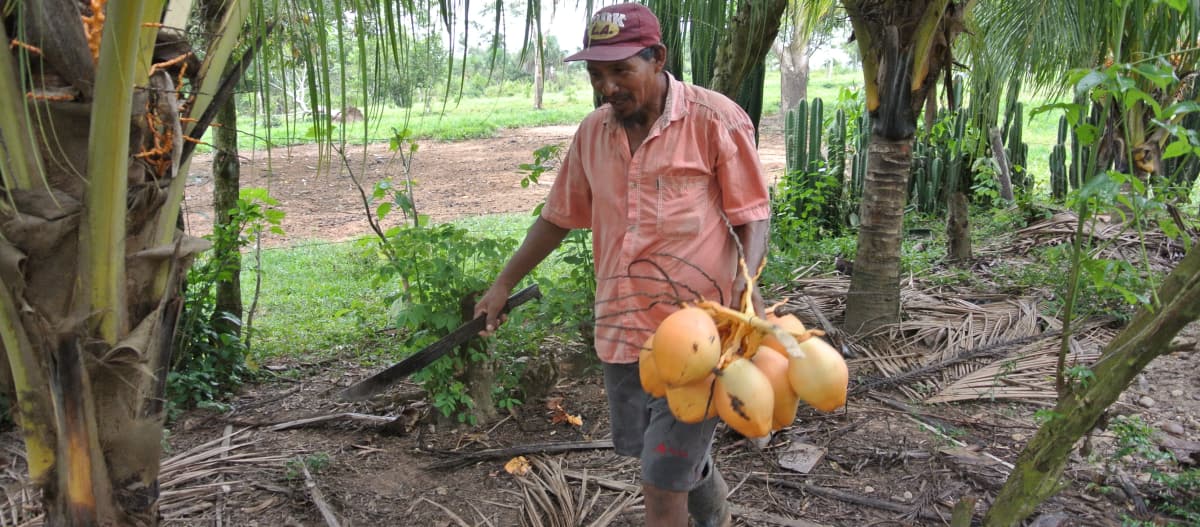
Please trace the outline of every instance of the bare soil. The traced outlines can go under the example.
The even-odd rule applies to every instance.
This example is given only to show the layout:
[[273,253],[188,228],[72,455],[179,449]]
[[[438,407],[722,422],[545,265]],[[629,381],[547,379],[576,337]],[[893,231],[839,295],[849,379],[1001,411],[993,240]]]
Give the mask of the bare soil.
[[[566,441],[606,439],[609,425],[601,380],[593,368],[564,373],[551,390],[551,399],[582,418],[582,427],[556,422],[544,401],[529,401],[498,421],[467,428],[435,418],[413,384],[401,384],[381,398],[365,403],[340,403],[336,393],[380,368],[364,366],[346,351],[259,365],[273,379],[246,386],[224,412],[196,410],[183,415],[169,431],[170,452],[177,454],[232,434],[231,445],[243,445],[230,459],[245,453],[245,464],[230,462],[219,485],[209,476],[182,487],[196,493],[164,510],[169,525],[316,526],[328,524],[316,503],[322,500],[342,526],[521,526],[522,486],[504,470],[508,456],[438,470],[431,465],[484,449]],[[826,415],[802,408],[798,421],[763,449],[755,449],[721,424],[715,445],[716,457],[733,489],[731,500],[741,508],[735,525],[822,525],[855,526],[946,525],[954,503],[966,496],[980,499],[980,510],[993,499],[1008,470],[1036,428],[1032,415],[1045,404],[1001,401],[921,406],[910,412],[896,408],[897,391],[852,398],[846,410]],[[414,169],[418,207],[437,222],[481,214],[527,211],[542,199],[548,187],[521,188],[517,164],[529,162],[536,147],[570,140],[571,126],[504,131],[495,138],[450,143],[422,142]],[[339,240],[368,233],[361,198],[345,171],[318,171],[318,155],[313,147],[296,147],[267,159],[261,152],[247,157],[242,185],[268,187],[286,212],[286,237],[269,243],[290,244],[306,240]],[[1040,525],[1121,525],[1123,516],[1138,517],[1134,499],[1149,499],[1156,490],[1146,465],[1123,465],[1135,498],[1122,492],[1119,480],[1095,461],[1076,454],[1066,477],[1067,488],[1039,509]],[[1114,408],[1119,413],[1140,415],[1175,441],[1195,442],[1200,436],[1200,352],[1174,354],[1155,361]],[[551,456],[570,470],[588,473],[589,483],[568,479],[574,493],[600,494],[588,522],[618,498],[620,486],[638,483],[638,466],[601,448]],[[205,155],[194,160],[187,202],[189,229],[202,235],[210,223],[211,183]],[[806,475],[780,467],[780,456],[802,442],[822,448],[825,454]],[[384,145],[368,146],[364,184],[402,173]],[[301,418],[347,412],[400,419],[391,428],[345,417],[278,431],[271,426]],[[778,123],[767,123],[761,155],[773,176],[782,172],[783,150]],[[1115,450],[1112,432],[1098,431],[1092,444],[1095,459],[1104,460]],[[879,373],[862,360],[852,362],[852,385]],[[641,525],[636,505],[611,525]],[[946,432],[940,435],[916,424],[914,416]],[[255,457],[278,456],[298,461],[255,461]],[[298,460],[307,460],[312,478],[306,478]],[[1152,512],[1139,517],[1162,520]]]
[[[403,163],[384,143],[348,148],[347,157],[353,159],[348,168],[328,153],[322,154],[316,146],[308,145],[277,149],[269,155],[260,150],[242,155],[241,186],[267,188],[286,214],[282,225],[285,235],[264,237],[266,245],[285,245],[307,240],[341,240],[371,233],[362,197],[355,183],[356,178],[369,196],[376,182],[390,177],[396,183],[404,181]],[[533,150],[548,144],[568,145],[576,126],[551,126],[521,129],[505,129],[493,138],[452,142],[421,140],[411,168],[417,212],[437,223],[473,216],[504,213],[527,213],[544,199],[554,174],[548,171],[537,184],[522,188],[520,164],[533,162]],[[197,154],[193,160],[186,193],[186,215],[189,232],[199,237],[212,231],[212,199],[211,154]],[[784,152],[780,127],[772,121],[765,131],[759,153],[765,168],[773,179],[784,171]],[[403,220],[398,211],[384,221],[387,226]]]

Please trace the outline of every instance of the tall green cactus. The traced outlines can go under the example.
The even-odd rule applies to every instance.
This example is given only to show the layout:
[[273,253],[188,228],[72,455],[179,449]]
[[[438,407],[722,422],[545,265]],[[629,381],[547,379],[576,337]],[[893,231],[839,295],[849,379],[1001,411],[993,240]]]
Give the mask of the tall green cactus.
[[786,113],[784,130],[785,142],[786,172],[789,176],[796,171],[806,169],[809,165],[807,132],[808,134],[808,101],[801,100],[798,105]]
[[[857,203],[861,201],[868,164],[868,148],[872,124],[868,112],[862,111],[859,119],[855,141],[855,152],[852,162],[850,190],[850,203]],[[851,210],[851,214],[856,217],[858,210]],[[857,226],[856,222],[851,221],[852,226]]]
[[1049,166],[1052,198],[1059,201],[1064,200],[1068,189],[1068,175],[1066,161],[1066,148],[1065,143],[1069,129],[1066,117],[1062,116],[1059,121],[1057,139],[1049,157]]
[[[843,226],[840,219],[843,197],[844,146],[836,147],[833,158],[839,168],[835,168],[826,162],[822,153],[822,143],[825,133],[822,100],[818,98],[811,101],[802,101],[785,116],[786,173],[782,182],[779,209],[784,218],[804,221],[819,229],[836,230]],[[845,119],[843,115],[839,129],[837,122],[832,123],[832,130],[841,137],[831,140],[830,147],[834,150],[834,144],[845,145]]]
[[835,177],[839,183],[839,195],[849,194],[840,190],[844,188],[846,161],[846,149],[847,119],[843,109],[838,108],[830,128],[827,150],[827,168],[829,173]]
[[1023,103],[1017,102],[1009,107],[1010,116],[1007,120],[1008,129],[1005,135],[1005,144],[1010,166],[1014,168],[1011,176],[1013,187],[1028,190],[1032,183],[1032,178],[1028,177],[1026,172],[1028,145],[1023,142],[1023,124],[1024,120]]
[[815,98],[812,102],[810,109],[808,138],[809,142],[807,150],[808,154],[808,162],[806,166],[806,171],[810,173],[816,173],[822,161],[821,146],[823,131],[823,103],[821,98]]

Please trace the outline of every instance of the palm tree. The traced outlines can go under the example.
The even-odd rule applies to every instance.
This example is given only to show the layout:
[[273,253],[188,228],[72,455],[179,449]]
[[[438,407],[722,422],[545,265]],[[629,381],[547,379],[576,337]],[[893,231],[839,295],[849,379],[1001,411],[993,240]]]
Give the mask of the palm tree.
[[963,17],[975,0],[843,0],[842,4],[849,15],[862,60],[867,107],[873,125],[868,150],[868,168],[864,184],[856,258],[848,296],[844,326],[849,331],[865,335],[879,326],[899,321],[900,253],[905,203],[917,117],[928,93],[939,79],[939,74],[952,65],[951,46],[963,27]]
[[785,24],[786,38],[781,38],[776,44],[776,51],[780,61],[781,77],[781,110],[786,113],[802,101],[807,99],[807,88],[810,66],[809,62],[813,39],[817,37],[819,32],[827,31],[828,17],[836,4],[835,0],[818,0],[804,3],[794,2],[789,6],[787,19]]
[[[31,0],[1,2],[0,42],[7,44],[0,56],[0,213],[0,345],[3,351],[0,386],[11,397],[24,435],[30,480],[42,491],[49,525],[153,525],[157,523],[157,476],[164,415],[163,395],[181,303],[179,283],[193,256],[208,246],[177,229],[187,167],[186,142],[200,139],[222,100],[216,94],[231,93],[233,75],[245,69],[229,66],[245,34],[261,43],[270,21],[287,19],[292,36],[287,49],[265,50],[267,58],[285,58],[306,71],[310,104],[333,107],[333,78],[347,79],[345,61],[327,54],[333,38],[358,54],[362,69],[371,48],[394,71],[404,71],[410,29],[436,19],[451,33],[466,25],[465,3],[441,1],[337,0],[282,2],[226,0],[216,31],[208,38],[200,68],[183,69],[193,57],[156,44],[165,33],[204,19],[193,0]],[[779,23],[766,11],[752,11],[760,3],[746,0],[737,12],[756,33],[745,42],[759,51],[744,56],[760,62]],[[727,64],[726,82],[737,87],[748,70],[736,52]],[[332,141],[327,115],[318,122],[318,136]],[[363,69],[359,90],[366,95],[375,84]],[[350,90],[341,80],[341,98]],[[370,39],[382,44],[368,49]]]
[[[193,256],[207,245],[181,234],[176,227],[185,179],[180,164],[185,139],[196,131],[188,118],[201,115],[210,104],[223,71],[249,11],[248,2],[232,1],[198,71],[175,74],[191,56],[155,53],[161,27],[183,27],[190,7],[162,0],[46,1],[9,3],[4,26],[16,29],[11,36],[0,26],[0,41],[20,43],[13,51],[0,53],[0,134],[4,194],[1,252],[7,255],[0,278],[0,338],[9,372],[1,381],[13,396],[24,435],[30,476],[46,499],[47,522],[52,525],[140,525],[156,523],[158,453],[162,430],[164,381],[180,306],[179,279]],[[195,96],[183,101],[177,96],[185,78]]]

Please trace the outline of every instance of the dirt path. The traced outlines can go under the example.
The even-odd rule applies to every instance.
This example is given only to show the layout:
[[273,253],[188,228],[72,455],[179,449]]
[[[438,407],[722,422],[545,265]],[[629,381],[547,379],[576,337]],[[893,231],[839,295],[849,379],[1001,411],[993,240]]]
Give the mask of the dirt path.
[[[466,217],[491,214],[527,212],[546,197],[553,174],[544,176],[540,185],[522,188],[520,182],[524,176],[517,167],[533,160],[533,151],[547,144],[568,144],[576,126],[549,126],[545,127],[503,130],[497,137],[454,142],[420,141],[412,172],[417,183],[415,193],[418,213],[429,215],[434,222],[444,222]],[[243,156],[242,186],[267,188],[286,214],[283,222],[284,236],[271,236],[264,240],[267,245],[276,246],[311,240],[337,241],[370,233],[361,196],[346,170],[321,165],[318,149],[311,145],[276,149],[269,158],[265,152],[251,152]],[[193,160],[186,193],[185,208],[190,234],[201,236],[211,231],[212,199],[211,154],[199,154]],[[365,178],[361,179],[368,193],[378,181],[389,177],[399,181],[403,178],[402,163],[389,152],[386,144],[374,144],[366,148]],[[765,123],[759,154],[772,180],[782,174],[784,165],[783,140],[775,119]],[[357,160],[363,159],[362,146],[348,152]],[[387,226],[402,219],[398,211],[385,220]],[[356,161],[355,175],[363,175],[361,161]]]

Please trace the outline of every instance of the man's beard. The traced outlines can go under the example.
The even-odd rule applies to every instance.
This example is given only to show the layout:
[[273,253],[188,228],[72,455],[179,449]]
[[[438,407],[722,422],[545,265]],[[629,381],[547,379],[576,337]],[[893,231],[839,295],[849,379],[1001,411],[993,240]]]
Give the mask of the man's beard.
[[646,113],[644,110],[638,110],[626,116],[621,116],[619,119],[623,126],[627,127],[636,126],[641,126],[647,124]]

